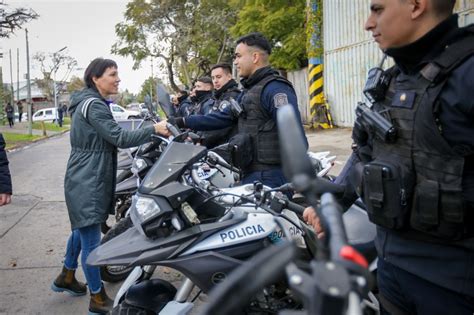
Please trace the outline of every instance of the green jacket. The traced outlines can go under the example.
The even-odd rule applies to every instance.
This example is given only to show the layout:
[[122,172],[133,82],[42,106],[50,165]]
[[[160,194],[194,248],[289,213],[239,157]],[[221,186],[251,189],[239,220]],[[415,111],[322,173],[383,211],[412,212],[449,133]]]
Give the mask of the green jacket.
[[[154,131],[154,126],[149,126],[140,130],[129,131],[122,129],[115,121],[108,105],[98,92],[92,89],[85,89],[71,96],[70,114],[72,118],[70,136],[71,152],[67,166],[64,185],[65,191],[65,197],[72,229],[75,229],[105,222],[109,214],[114,214],[114,199],[117,165],[117,148],[126,148],[140,145],[149,141]],[[88,107],[85,117],[82,112],[84,101],[92,97],[96,99]]]

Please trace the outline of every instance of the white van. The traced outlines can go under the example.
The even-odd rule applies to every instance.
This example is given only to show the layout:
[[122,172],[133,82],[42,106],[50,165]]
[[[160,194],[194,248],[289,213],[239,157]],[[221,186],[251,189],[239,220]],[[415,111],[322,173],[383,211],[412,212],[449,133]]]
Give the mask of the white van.
[[57,109],[55,108],[45,108],[37,111],[33,114],[32,120],[35,121],[52,121],[56,119],[57,117]]
[[110,107],[113,116],[115,120],[139,119],[141,118],[141,116],[140,112],[131,110],[127,110],[122,107],[119,105],[112,103],[111,102]]

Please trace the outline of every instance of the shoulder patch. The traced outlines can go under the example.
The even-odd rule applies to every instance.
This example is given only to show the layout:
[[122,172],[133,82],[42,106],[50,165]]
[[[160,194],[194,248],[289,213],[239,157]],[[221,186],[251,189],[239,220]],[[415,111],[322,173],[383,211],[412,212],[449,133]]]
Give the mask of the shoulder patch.
[[220,111],[223,111],[227,106],[228,108],[229,102],[229,101],[225,100],[221,102],[218,107]]
[[288,104],[288,98],[286,93],[276,93],[273,98],[274,106],[277,108]]

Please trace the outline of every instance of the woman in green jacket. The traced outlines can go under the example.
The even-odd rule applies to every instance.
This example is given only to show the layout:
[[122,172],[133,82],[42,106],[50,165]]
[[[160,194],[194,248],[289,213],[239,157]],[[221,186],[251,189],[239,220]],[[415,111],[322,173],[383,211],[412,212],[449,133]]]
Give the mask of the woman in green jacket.
[[72,229],[72,233],[68,240],[63,270],[52,284],[52,289],[57,292],[65,291],[73,295],[86,295],[86,285],[77,281],[74,276],[75,270],[78,266],[78,256],[82,249],[81,262],[91,297],[89,307],[89,313],[96,314],[106,313],[112,306],[113,302],[106,294],[101,281],[99,267],[86,266],[86,260],[90,252],[94,250],[100,243],[100,225],[107,220],[109,214],[113,214],[114,210],[113,203],[117,165],[117,148],[124,148],[137,146],[150,141],[151,135],[156,133],[168,134],[167,130],[161,125],[156,124],[139,130],[129,131],[122,129],[115,121],[110,110],[108,98],[112,95],[118,93],[119,78],[116,64],[113,60],[98,58],[89,63],[84,75],[85,89],[72,95],[69,109],[72,119],[70,135],[71,151],[64,182],[65,197]]

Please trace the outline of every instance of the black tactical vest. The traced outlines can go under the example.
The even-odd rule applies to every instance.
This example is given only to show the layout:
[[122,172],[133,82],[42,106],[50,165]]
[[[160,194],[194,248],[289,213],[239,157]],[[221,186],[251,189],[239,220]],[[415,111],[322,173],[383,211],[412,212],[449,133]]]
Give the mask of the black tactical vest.
[[474,236],[473,214],[466,212],[474,210],[462,200],[462,180],[465,158],[472,156],[474,152],[462,152],[450,146],[442,136],[436,119],[439,95],[445,84],[450,72],[474,54],[474,36],[468,36],[446,48],[440,56],[426,66],[418,73],[411,75],[401,73],[394,68],[386,70],[394,74],[384,101],[374,104],[374,108],[382,113],[388,114],[398,133],[398,138],[395,143],[386,143],[373,137],[373,161],[365,165],[363,175],[363,196],[371,221],[386,228],[398,230],[408,236],[423,239],[459,240]]
[[253,153],[253,157],[251,165],[244,171],[248,172],[271,169],[277,167],[281,164],[277,125],[271,116],[261,105],[261,94],[266,85],[275,80],[283,82],[292,86],[290,82],[278,75],[274,74],[265,77],[246,91],[241,100],[241,104],[244,114],[239,117],[238,122],[238,133],[246,133],[250,135],[252,141]]

